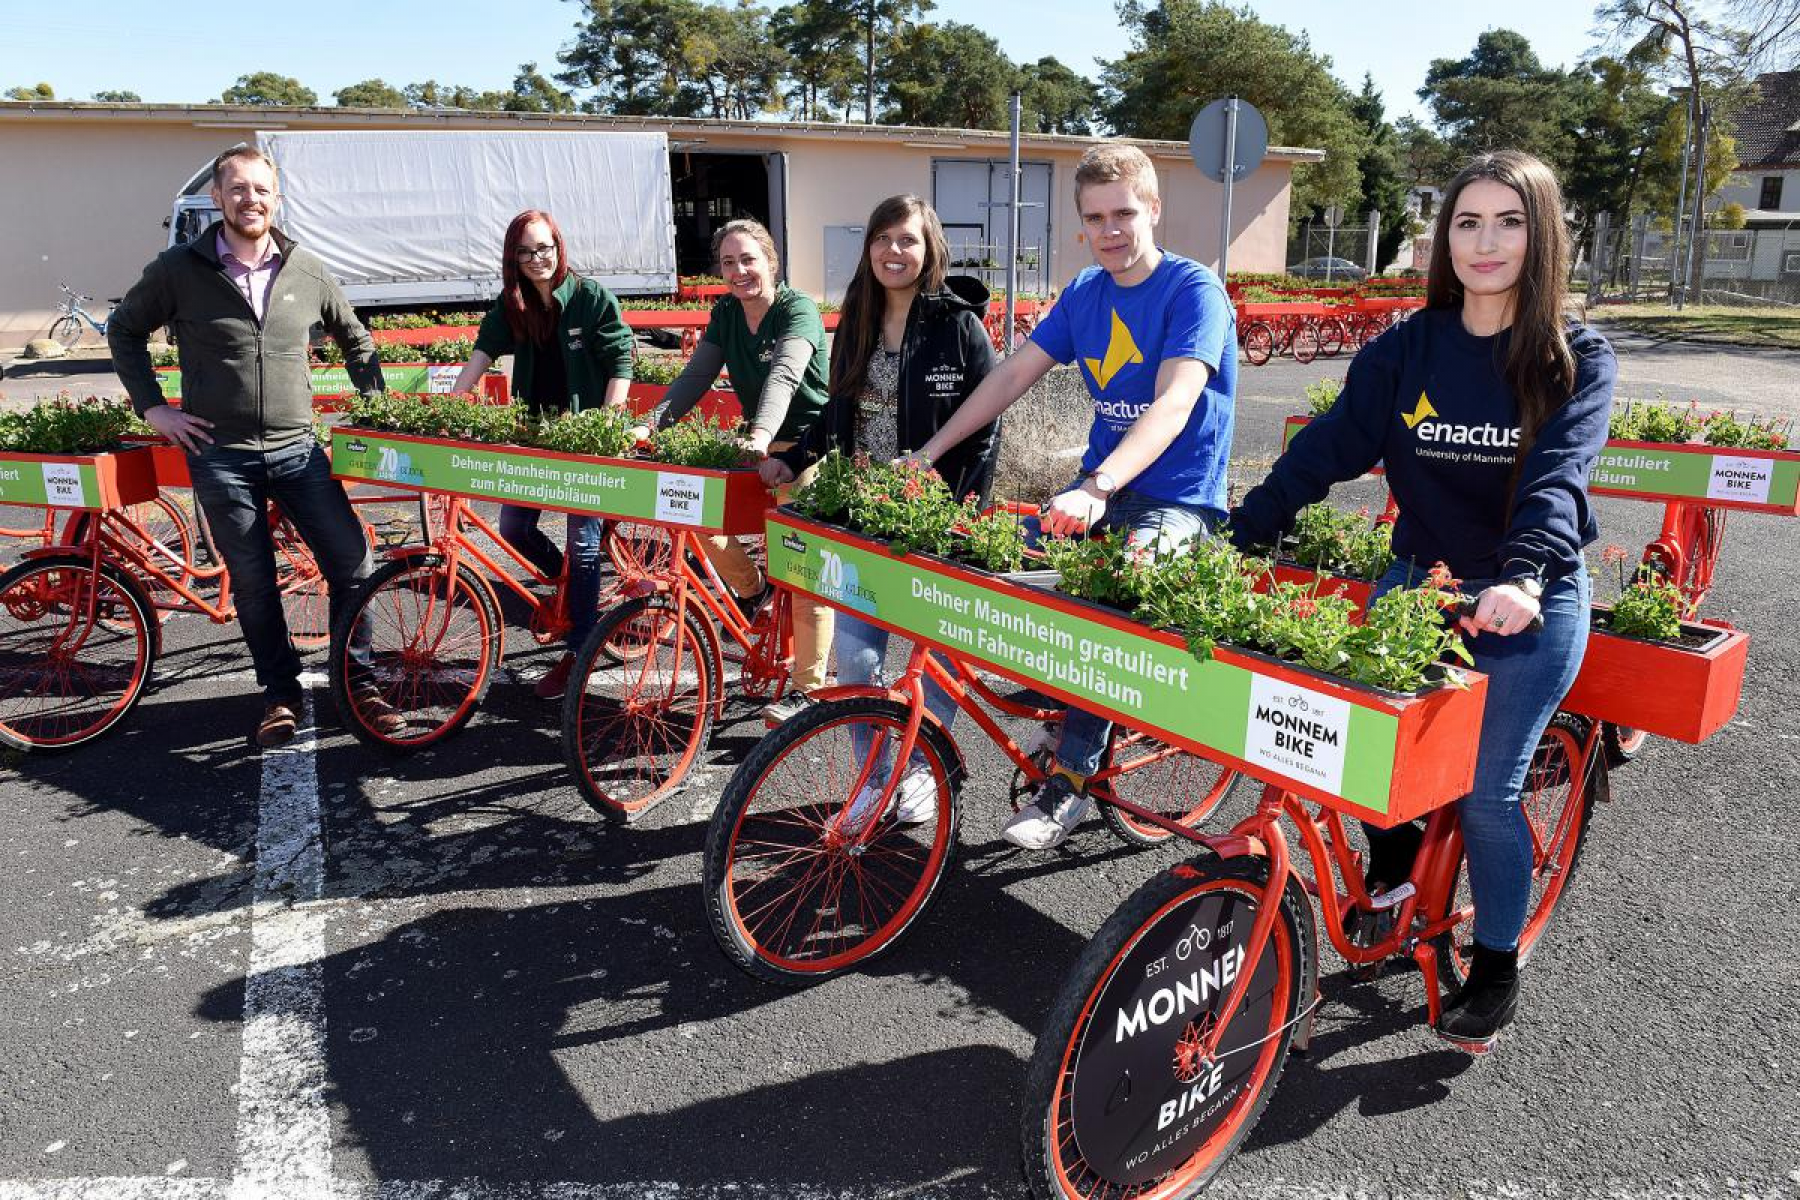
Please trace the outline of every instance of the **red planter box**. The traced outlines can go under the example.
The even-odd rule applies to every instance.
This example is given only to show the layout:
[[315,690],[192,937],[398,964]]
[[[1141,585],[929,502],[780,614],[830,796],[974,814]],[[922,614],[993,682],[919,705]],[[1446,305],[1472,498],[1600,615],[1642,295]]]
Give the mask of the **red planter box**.
[[[1726,725],[1737,710],[1747,656],[1748,634],[1728,626],[1707,623],[1683,624],[1684,632],[1713,635],[1709,644],[1694,648],[1609,633],[1596,622],[1591,632],[1580,673],[1562,705],[1569,711],[1683,742],[1699,743]],[[1607,611],[1604,606],[1595,606],[1596,618]]]
[[117,508],[153,499],[159,493],[155,465],[148,447],[133,447],[119,452],[91,455],[46,455],[0,450],[0,504],[90,510]]

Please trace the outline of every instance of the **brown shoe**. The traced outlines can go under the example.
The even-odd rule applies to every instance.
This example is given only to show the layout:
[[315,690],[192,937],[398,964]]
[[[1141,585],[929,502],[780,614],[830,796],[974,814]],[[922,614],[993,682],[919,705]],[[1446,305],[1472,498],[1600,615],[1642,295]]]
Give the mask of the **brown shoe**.
[[566,689],[575,660],[575,654],[565,653],[551,669],[534,684],[534,694],[539,698],[547,700],[556,700],[562,697]]
[[360,721],[368,729],[384,737],[395,737],[407,728],[408,720],[387,701],[376,684],[362,683],[351,687],[351,700]]
[[259,747],[270,748],[282,745],[291,740],[297,732],[298,716],[295,708],[286,703],[269,703],[255,735],[255,740]]

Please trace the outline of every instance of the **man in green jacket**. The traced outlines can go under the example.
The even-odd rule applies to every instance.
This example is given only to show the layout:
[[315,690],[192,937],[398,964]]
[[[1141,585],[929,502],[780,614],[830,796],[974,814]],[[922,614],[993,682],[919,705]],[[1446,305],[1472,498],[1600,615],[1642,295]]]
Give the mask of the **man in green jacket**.
[[[108,340],[116,370],[144,421],[186,451],[195,496],[230,575],[238,619],[264,695],[265,711],[254,736],[266,748],[293,737],[303,704],[299,661],[285,621],[267,512],[271,500],[280,506],[312,550],[329,587],[332,623],[373,565],[362,529],[312,432],[312,402],[308,345],[311,329],[321,323],[342,348],[357,391],[374,394],[385,387],[372,341],[319,258],[277,230],[272,222],[279,196],[276,167],[260,151],[240,145],[215,159],[211,195],[223,218],[190,243],[161,253],[109,319]],[[149,333],[165,325],[177,337],[183,386],[182,406],[169,405],[158,387],[147,349]],[[397,729],[402,719],[387,710]]]

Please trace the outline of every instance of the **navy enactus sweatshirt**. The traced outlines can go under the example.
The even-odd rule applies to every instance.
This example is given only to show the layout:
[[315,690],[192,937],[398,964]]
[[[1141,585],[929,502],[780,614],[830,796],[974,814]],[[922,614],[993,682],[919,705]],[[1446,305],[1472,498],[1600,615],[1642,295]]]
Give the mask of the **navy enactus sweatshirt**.
[[1480,338],[1464,329],[1459,310],[1424,310],[1379,337],[1355,357],[1335,407],[1299,432],[1264,482],[1251,490],[1231,516],[1232,537],[1241,545],[1270,545],[1289,528],[1300,508],[1324,498],[1333,483],[1354,479],[1381,462],[1401,512],[1392,534],[1395,554],[1425,567],[1442,560],[1462,580],[1492,580],[1536,574],[1547,582],[1584,567],[1581,549],[1599,536],[1586,485],[1607,438],[1616,372],[1615,355],[1606,340],[1590,328],[1571,323],[1567,337],[1577,365],[1573,395],[1548,418],[1523,462],[1513,492],[1508,493],[1519,435],[1517,403],[1501,372],[1509,333]]

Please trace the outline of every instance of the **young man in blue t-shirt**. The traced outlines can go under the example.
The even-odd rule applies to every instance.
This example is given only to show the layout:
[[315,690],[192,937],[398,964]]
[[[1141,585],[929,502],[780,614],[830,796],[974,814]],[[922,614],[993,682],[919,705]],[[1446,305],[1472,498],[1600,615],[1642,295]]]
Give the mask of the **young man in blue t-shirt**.
[[[1078,534],[1091,529],[1125,529],[1133,540],[1166,553],[1211,530],[1226,515],[1226,473],[1232,434],[1236,371],[1235,313],[1217,276],[1202,265],[1159,249],[1153,240],[1161,205],[1154,166],[1136,147],[1102,144],[1084,153],[1075,174],[1077,208],[1094,262],[1065,290],[1026,345],[992,373],[915,457],[928,463],[994,419],[1057,364],[1078,363],[1096,409],[1080,478],[1045,506],[1042,525],[1052,535]],[[1055,748],[1056,769],[1037,796],[1005,828],[1006,839],[1028,849],[1047,849],[1060,843],[1088,812],[1087,779],[1098,770],[1111,727],[1105,719],[1071,708]]]

